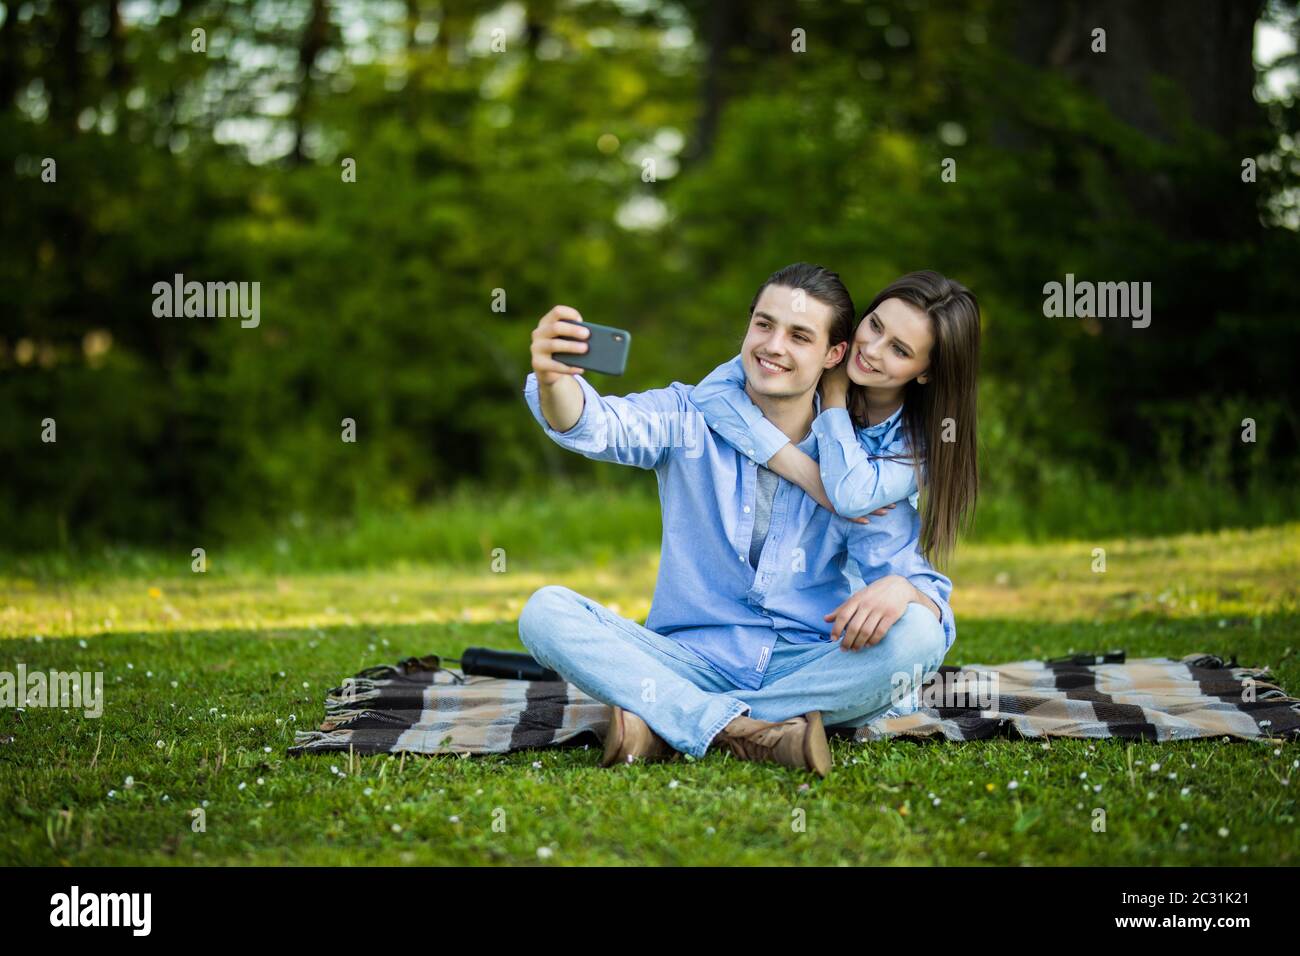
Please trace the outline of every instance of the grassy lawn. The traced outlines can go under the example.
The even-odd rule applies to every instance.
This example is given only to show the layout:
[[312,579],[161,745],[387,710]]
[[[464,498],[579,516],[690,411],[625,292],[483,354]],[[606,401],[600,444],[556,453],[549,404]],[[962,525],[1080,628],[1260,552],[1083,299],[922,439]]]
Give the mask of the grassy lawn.
[[[392,531],[402,557],[347,560],[324,538],[279,541],[270,556],[212,554],[207,574],[190,573],[188,556],[118,555],[75,561],[0,564],[0,669],[103,670],[106,704],[101,719],[51,707],[0,711],[0,864],[484,863],[589,864],[1299,864],[1300,743],[1197,741],[1164,745],[1084,740],[928,744],[832,742],[836,767],[827,780],[712,752],[702,760],[602,770],[595,747],[482,757],[286,757],[295,730],[318,725],[325,691],[364,666],[433,651],[453,657],[470,644],[519,650],[515,619],[528,594],[544,583],[565,583],[635,618],[648,611],[658,553],[640,534],[593,549],[570,549],[539,519],[502,574],[491,571],[492,536],[474,536],[450,561],[423,564],[409,558],[422,525]],[[1297,644],[1300,524],[1144,539],[964,546],[952,570],[959,635],[946,663],[984,663],[1116,648],[1135,656],[1234,653],[1242,665],[1270,665],[1291,694],[1300,692]],[[1106,810],[1106,832],[1092,832],[1093,808]],[[1106,573],[1092,571],[1095,547],[1106,548]],[[191,829],[195,807],[205,810],[205,832]]]

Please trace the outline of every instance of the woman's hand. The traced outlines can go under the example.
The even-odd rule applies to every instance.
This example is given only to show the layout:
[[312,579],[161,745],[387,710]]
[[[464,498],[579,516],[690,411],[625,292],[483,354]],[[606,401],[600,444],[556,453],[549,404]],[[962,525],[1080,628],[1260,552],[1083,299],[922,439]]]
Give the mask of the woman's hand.
[[[897,503],[892,503],[872,511],[871,514],[879,516],[883,516],[887,514],[889,510],[895,508]],[[840,516],[853,523],[864,524],[869,524],[869,518],[865,516],[857,517],[852,517]]]
[[847,372],[847,362],[845,361],[831,369],[824,371],[820,381],[823,408],[830,407],[847,408],[847,394],[850,381]]

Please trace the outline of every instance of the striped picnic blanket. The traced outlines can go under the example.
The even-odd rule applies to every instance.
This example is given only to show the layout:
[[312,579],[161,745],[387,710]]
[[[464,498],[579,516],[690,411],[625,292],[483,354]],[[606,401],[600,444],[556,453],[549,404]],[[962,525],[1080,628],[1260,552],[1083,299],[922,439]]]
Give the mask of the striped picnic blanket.
[[[828,733],[861,741],[889,738],[975,740],[997,737],[1111,737],[1163,741],[1220,736],[1251,740],[1300,736],[1300,703],[1272,682],[1268,668],[1245,668],[1212,655],[1124,660],[1123,651],[1083,662],[1081,657],[1059,661],[1026,660],[989,667],[983,665],[943,666],[920,687],[920,708],[904,716],[880,718],[861,727],[827,728]],[[329,693],[320,730],[298,732],[290,755],[324,752],[504,753],[521,749],[601,743],[608,727],[610,708],[565,681],[526,681],[462,674],[442,667],[435,655],[367,669]]]

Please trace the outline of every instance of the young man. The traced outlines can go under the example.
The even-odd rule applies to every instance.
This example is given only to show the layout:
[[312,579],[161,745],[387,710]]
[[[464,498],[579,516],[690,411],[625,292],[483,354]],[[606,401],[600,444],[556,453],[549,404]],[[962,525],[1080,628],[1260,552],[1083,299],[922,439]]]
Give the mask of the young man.
[[[948,578],[934,570],[918,552],[918,514],[905,502],[864,526],[824,510],[798,487],[757,466],[706,428],[683,383],[620,397],[604,397],[555,353],[585,351],[587,331],[575,309],[556,305],[532,332],[532,368],[524,395],[535,417],[554,442],[588,457],[655,470],[658,479],[663,529],[659,575],[645,627],[567,588],[547,585],[531,595],[519,618],[519,637],[535,658],[613,709],[603,763],[672,758],[677,750],[700,758],[714,742],[743,759],[769,760],[826,775],[832,764],[824,726],[859,726],[884,713],[915,710],[917,679],[937,668],[955,638]],[[822,373],[843,359],[854,317],[852,301],[836,274],[801,262],[772,274],[755,295],[742,351],[749,396],[790,440],[815,459],[818,445],[811,429],[821,407],[816,387]],[[854,594],[847,563],[851,557],[868,583]]]

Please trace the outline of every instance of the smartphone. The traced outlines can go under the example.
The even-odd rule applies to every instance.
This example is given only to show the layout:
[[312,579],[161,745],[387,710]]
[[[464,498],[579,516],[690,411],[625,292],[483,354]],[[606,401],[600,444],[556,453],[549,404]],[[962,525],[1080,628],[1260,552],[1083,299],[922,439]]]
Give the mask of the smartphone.
[[622,375],[625,370],[630,346],[631,334],[625,330],[583,321],[581,324],[589,330],[589,336],[585,341],[589,349],[584,353],[554,352],[553,357],[566,364],[612,375]]

